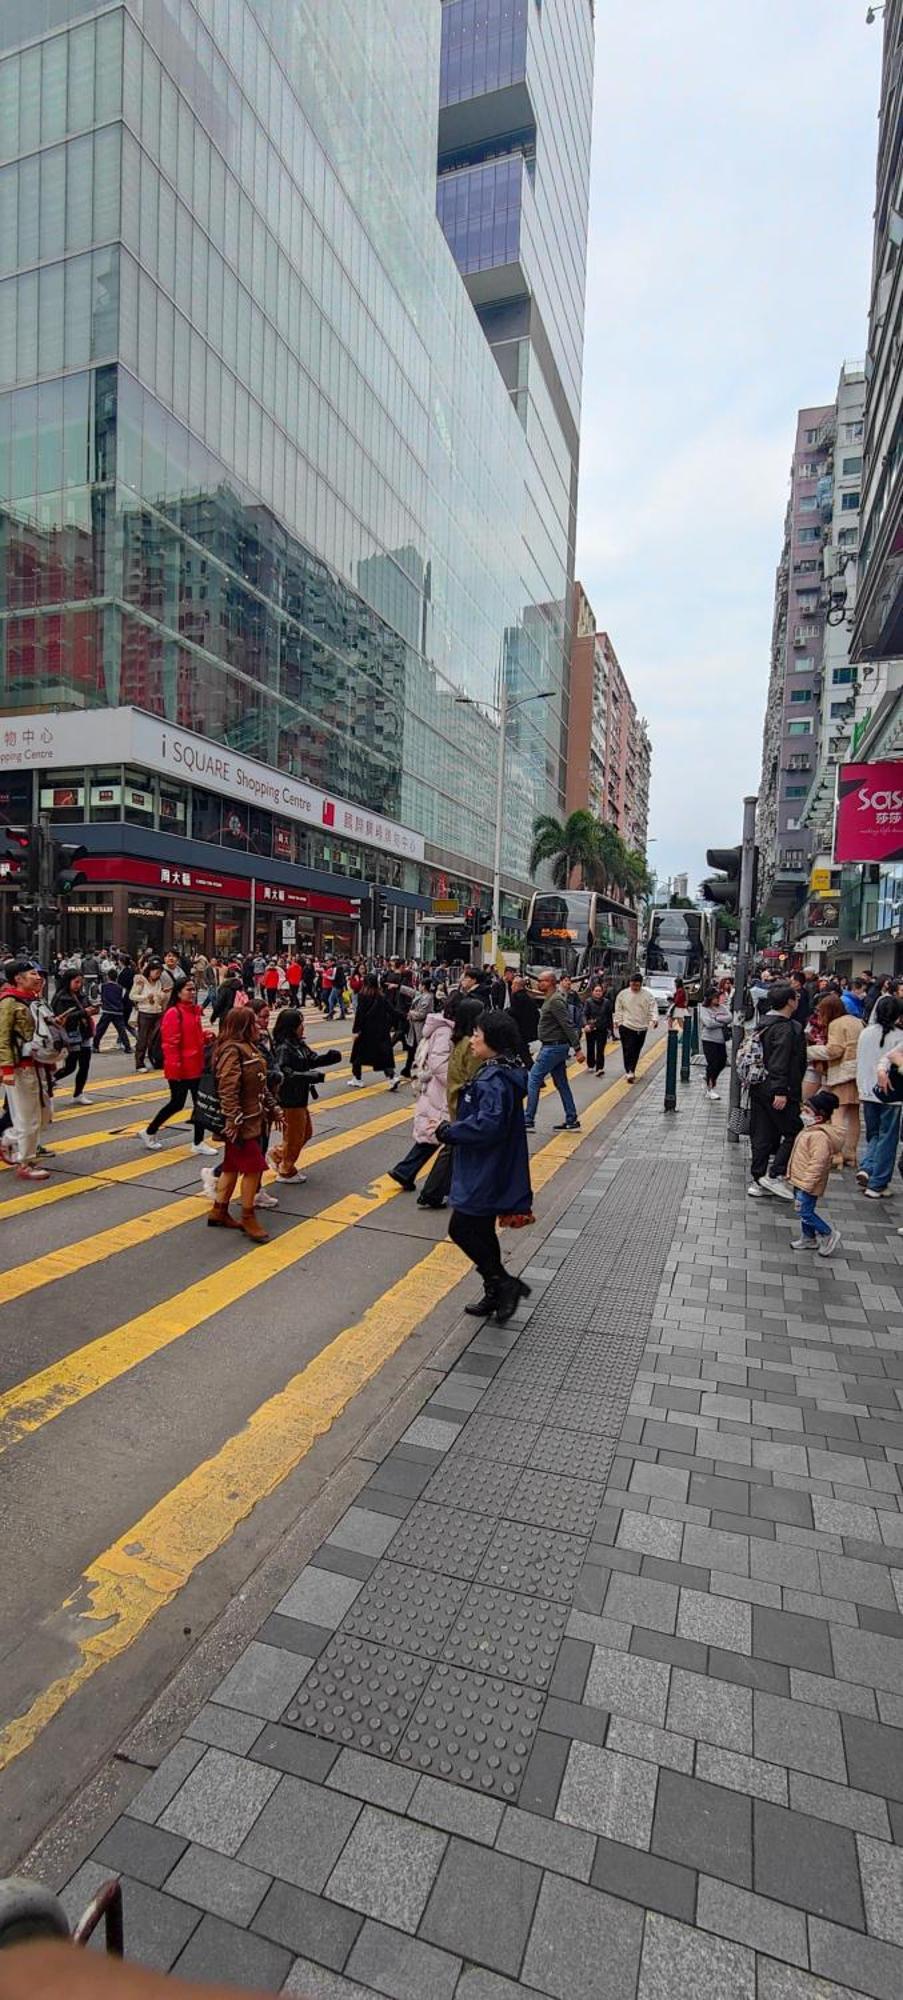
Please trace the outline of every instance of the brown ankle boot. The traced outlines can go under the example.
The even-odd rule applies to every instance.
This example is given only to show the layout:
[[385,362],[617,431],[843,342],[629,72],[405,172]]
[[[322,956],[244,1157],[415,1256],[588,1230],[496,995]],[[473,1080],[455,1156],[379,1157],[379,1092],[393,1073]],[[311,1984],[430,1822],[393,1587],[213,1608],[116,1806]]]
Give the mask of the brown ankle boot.
[[268,1233],[263,1229],[253,1208],[249,1209],[243,1209],[241,1227],[246,1235],[255,1243],[267,1243],[270,1239]]
[[232,1217],[226,1204],[217,1202],[213,1206],[207,1216],[207,1225],[211,1227],[237,1230],[241,1228],[241,1224],[236,1219]]

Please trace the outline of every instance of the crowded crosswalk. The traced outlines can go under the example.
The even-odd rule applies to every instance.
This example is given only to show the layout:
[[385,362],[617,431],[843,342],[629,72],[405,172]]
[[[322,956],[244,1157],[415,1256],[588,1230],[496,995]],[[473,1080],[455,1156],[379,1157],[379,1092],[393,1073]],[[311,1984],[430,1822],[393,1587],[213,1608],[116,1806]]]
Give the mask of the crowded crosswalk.
[[[90,1685],[98,1670],[129,1658],[129,1674],[102,1683],[118,1723],[141,1706],[145,1658],[156,1681],[188,1651],[198,1627],[222,1600],[222,1586],[205,1589],[206,1570],[221,1551],[234,1590],[252,1570],[274,1523],[263,1520],[267,1501],[286,1520],[298,1512],[298,1477],[308,1498],[403,1387],[448,1324],[458,1286],[466,1299],[471,1266],[447,1239],[445,1215],[420,1209],[388,1173],[408,1145],[413,1105],[407,1085],[391,1095],[384,1081],[348,1090],[349,1025],[314,1021],[311,1045],[343,1052],[321,1089],[304,1161],[308,1181],[278,1185],[278,1210],[266,1218],[270,1241],[255,1247],[203,1227],[208,1208],[187,1129],[172,1124],[160,1153],[146,1153],[139,1138],[162,1093],[160,1076],[132,1069],[118,1050],[97,1060],[88,1103],[74,1109],[66,1086],[57,1093],[47,1142],[49,1179],[28,1187],[9,1168],[0,1172],[0,1454],[4,1462],[4,1515],[17,1521],[0,1554],[4,1699],[0,1733],[0,1786],[12,1784],[16,1813],[43,1811],[44,1787],[24,1778],[35,1746],[52,1759],[54,1720],[70,1712],[66,1741],[72,1755],[73,1720],[95,1715]],[[541,1213],[577,1150],[628,1094],[618,1058],[604,1079],[574,1076],[582,1130],[554,1132],[550,1090],[541,1099],[530,1167]],[[317,1440],[327,1440],[328,1457],[306,1464]],[[408,1341],[422,1327],[426,1346]]]

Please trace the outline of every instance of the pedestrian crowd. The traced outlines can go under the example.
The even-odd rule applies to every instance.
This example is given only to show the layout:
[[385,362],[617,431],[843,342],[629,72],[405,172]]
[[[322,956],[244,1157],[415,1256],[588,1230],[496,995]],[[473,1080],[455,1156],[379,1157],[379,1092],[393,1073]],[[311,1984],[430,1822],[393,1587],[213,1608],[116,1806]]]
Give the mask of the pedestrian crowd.
[[794,1203],[801,1227],[792,1247],[831,1256],[840,1244],[840,1233],[817,1208],[834,1174],[849,1168],[866,1198],[883,1201],[892,1198],[892,1178],[898,1154],[903,1103],[903,977],[878,979],[866,972],[849,979],[795,973],[784,979],[762,974],[751,982],[748,1005],[750,1026],[737,1062],[748,1116],[751,1157],[750,1198],[770,1197]]
[[657,1003],[636,972],[615,998],[606,979],[592,979],[584,992],[568,976],[545,970],[531,992],[528,981],[512,968],[408,964],[397,958],[375,962],[253,957],[221,963],[171,952],[134,961],[121,952],[57,965],[50,981],[29,960],[13,958],[0,969],[0,1068],[5,1095],[0,1144],[6,1162],[26,1181],[46,1180],[54,1096],[62,1080],[73,1076],[73,1105],[89,1107],[89,1070],[110,1029],[139,1072],[161,1070],[168,1094],[137,1137],[150,1152],[163,1150],[162,1129],[175,1119],[189,1122],[211,1227],[242,1231],[254,1244],[268,1241],[258,1210],[279,1205],[263,1183],[267,1166],[280,1182],[305,1182],[299,1163],[313,1131],[311,1108],[328,1069],[343,1060],[340,1049],[315,1049],[305,1038],[305,1006],[317,1007],[328,1021],[353,1009],[350,1088],[363,1089],[365,1069],[383,1077],[390,1093],[407,1079],[415,1094],[412,1143],[390,1174],[402,1190],[414,1192],[421,1169],[432,1163],[416,1200],[425,1208],[451,1207],[449,1234],[476,1266],[485,1290],[474,1311],[510,1318],[525,1287],[504,1272],[497,1229],[524,1227],[533,1221],[527,1134],[534,1130],[541,1091],[550,1081],[562,1105],[558,1131],[580,1132],[568,1071],[571,1061],[602,1077],[611,1034],[619,1038],[627,1082],[634,1083],[645,1037],[657,1022]]

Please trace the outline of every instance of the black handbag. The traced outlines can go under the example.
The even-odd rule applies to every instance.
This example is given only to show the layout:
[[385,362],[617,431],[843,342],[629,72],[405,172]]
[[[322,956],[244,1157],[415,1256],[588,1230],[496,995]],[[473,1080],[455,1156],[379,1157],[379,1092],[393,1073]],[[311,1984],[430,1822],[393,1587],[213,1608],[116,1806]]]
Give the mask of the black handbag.
[[208,1067],[203,1072],[198,1082],[195,1107],[197,1118],[207,1131],[218,1137],[224,1135],[226,1124],[226,1118],[222,1107],[217,1080],[214,1071]]

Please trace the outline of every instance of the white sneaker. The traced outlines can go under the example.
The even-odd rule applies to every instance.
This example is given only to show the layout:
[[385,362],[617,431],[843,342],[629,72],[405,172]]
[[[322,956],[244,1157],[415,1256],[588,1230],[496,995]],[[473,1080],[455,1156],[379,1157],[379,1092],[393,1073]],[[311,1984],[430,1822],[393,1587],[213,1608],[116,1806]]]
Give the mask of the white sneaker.
[[760,1185],[764,1190],[780,1199],[792,1202],[794,1198],[793,1191],[784,1180],[768,1175],[762,1177]]
[[152,1073],[154,1066],[150,1061],[144,1060],[140,1067],[142,1071]]
[[721,1094],[715,1089],[707,1090],[707,1099],[711,1102],[721,1102]]
[[829,1236],[820,1238],[818,1244],[818,1255],[822,1257],[830,1257],[841,1244],[840,1232],[834,1227]]
[[893,1191],[890,1187],[879,1190],[867,1187],[863,1190],[867,1198],[886,1200],[892,1199]]
[[87,1106],[91,1103],[91,1099],[83,1095],[74,1096],[71,1101],[73,1107],[77,1108]]
[[348,1087],[354,1089],[360,1089],[364,1088],[363,1079],[351,1077],[349,1081]]
[[749,1197],[764,1199],[765,1196],[763,1187],[754,1178],[748,1186],[747,1193]]
[[400,1076],[396,1076],[388,1083],[388,1091],[391,1093],[397,1092],[401,1080]]
[[277,1209],[279,1204],[277,1199],[266,1191],[260,1190],[255,1197],[254,1206],[267,1209]]
[[146,1148],[151,1151],[163,1150],[163,1141],[157,1136],[146,1131],[141,1135]]
[[791,1240],[790,1247],[797,1251],[805,1248],[812,1249],[816,1248],[816,1238],[813,1236],[805,1236],[801,1235]]
[[191,1149],[193,1154],[214,1157],[218,1156],[219,1148],[202,1141],[193,1143]]

